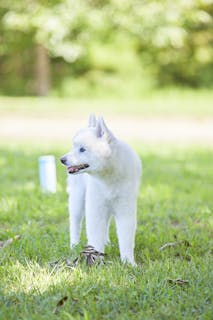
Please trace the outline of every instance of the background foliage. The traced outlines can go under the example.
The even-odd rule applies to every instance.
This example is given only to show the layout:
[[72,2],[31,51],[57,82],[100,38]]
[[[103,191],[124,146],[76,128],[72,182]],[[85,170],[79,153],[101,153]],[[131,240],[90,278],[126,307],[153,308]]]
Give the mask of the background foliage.
[[140,95],[144,89],[160,86],[176,85],[196,87],[211,87],[213,83],[213,32],[213,0],[179,0],[173,1],[165,0],[153,1],[141,0],[87,0],[83,1],[73,0],[18,0],[0,0],[0,52],[1,94],[16,95],[42,93],[37,89],[39,80],[37,71],[40,57],[36,48],[40,46],[46,56],[46,65],[40,68],[43,79],[50,82],[43,94],[48,94],[51,86],[51,94],[76,96],[92,92],[96,95],[106,93],[111,94],[119,88],[122,95],[127,89],[130,95]]

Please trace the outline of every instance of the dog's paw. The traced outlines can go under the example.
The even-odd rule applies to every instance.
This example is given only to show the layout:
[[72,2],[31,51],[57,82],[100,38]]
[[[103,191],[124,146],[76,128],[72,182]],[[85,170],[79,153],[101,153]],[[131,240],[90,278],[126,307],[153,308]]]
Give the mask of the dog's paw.
[[104,264],[104,260],[105,254],[96,250],[91,246],[89,245],[85,247],[83,251],[81,251],[79,255],[73,262],[73,263],[75,266],[79,264],[79,262],[83,261],[84,260],[86,261],[86,265],[89,266],[90,266],[97,263],[100,264]]

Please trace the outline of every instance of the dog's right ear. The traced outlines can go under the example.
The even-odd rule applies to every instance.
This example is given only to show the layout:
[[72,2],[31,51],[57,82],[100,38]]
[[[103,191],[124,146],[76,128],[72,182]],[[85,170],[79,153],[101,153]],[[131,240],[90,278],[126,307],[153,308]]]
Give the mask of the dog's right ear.
[[108,142],[109,143],[116,138],[114,136],[112,133],[108,128],[105,123],[103,118],[101,117],[99,117],[97,122],[96,129],[96,134],[98,138],[100,138],[105,137]]
[[89,119],[88,126],[91,127],[96,127],[96,118],[94,114],[92,112],[89,117]]

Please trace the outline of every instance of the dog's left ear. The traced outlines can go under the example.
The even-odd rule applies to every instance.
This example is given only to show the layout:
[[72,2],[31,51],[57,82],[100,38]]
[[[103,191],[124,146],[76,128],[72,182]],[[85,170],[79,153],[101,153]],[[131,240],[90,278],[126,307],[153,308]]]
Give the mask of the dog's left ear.
[[105,123],[103,118],[101,117],[99,117],[97,122],[96,129],[96,133],[98,138],[105,137],[109,143],[114,139],[115,139],[114,135],[112,133],[108,128]]
[[91,112],[89,119],[88,126],[91,127],[96,127],[96,118],[94,114],[92,113]]

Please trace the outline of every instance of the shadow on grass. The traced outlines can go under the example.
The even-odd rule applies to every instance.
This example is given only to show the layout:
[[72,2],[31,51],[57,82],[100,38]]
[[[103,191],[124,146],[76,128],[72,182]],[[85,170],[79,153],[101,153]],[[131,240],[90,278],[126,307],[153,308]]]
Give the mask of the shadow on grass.
[[[59,258],[74,256],[77,252],[69,253],[69,228],[67,204],[67,196],[65,190],[66,175],[63,168],[57,163],[58,179],[58,192],[54,195],[43,195],[39,189],[37,161],[40,151],[26,148],[0,149],[0,166],[1,174],[0,187],[1,191],[0,210],[1,215],[0,238],[6,239],[17,234],[23,236],[20,240],[0,252],[0,275],[1,279],[0,306],[0,319],[53,319],[57,316],[61,319],[123,319],[138,318],[157,319],[161,318],[190,319],[192,315],[210,317],[210,295],[212,248],[212,195],[213,173],[212,161],[213,151],[208,150],[164,148],[146,148],[141,152],[143,160],[144,174],[138,202],[138,226],[136,240],[136,259],[139,266],[134,269],[120,264],[118,248],[114,225],[111,230],[111,243],[106,249],[108,255],[107,259],[113,263],[100,268],[96,267],[89,269],[81,265],[74,271],[64,269],[52,272],[47,263]],[[165,243],[176,239],[189,241],[190,246],[183,245],[160,252],[159,248]],[[190,280],[190,286],[185,288],[168,285],[168,277],[173,278],[183,277]],[[69,297],[56,316],[53,312],[59,300],[65,296]],[[41,150],[59,157],[63,153],[59,150]],[[85,240],[84,233],[82,245]]]

